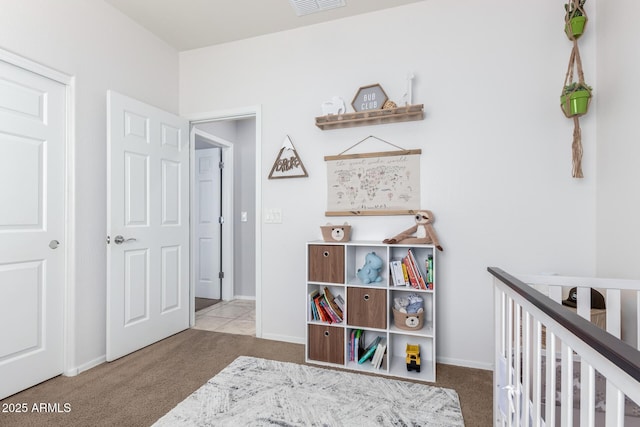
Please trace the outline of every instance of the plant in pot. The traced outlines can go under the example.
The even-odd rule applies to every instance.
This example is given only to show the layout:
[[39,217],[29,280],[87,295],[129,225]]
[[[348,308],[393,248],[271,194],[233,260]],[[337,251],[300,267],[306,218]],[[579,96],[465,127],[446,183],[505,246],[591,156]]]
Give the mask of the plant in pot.
[[572,1],[564,5],[565,11],[565,32],[570,40],[578,39],[583,34],[587,19],[583,8],[586,0],[572,0]]
[[574,82],[564,86],[563,92],[560,98],[562,109],[566,117],[571,117],[584,115],[587,111],[589,106],[591,95],[592,87],[591,87],[583,82]]

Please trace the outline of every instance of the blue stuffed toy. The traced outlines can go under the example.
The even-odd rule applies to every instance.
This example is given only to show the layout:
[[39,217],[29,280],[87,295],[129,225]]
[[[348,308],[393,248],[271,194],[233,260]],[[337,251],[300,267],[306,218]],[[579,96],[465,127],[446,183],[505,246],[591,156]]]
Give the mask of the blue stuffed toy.
[[382,281],[382,277],[380,275],[380,271],[383,265],[382,259],[373,252],[366,254],[365,263],[363,267],[357,271],[357,276],[364,284],[368,284],[374,282],[378,282]]

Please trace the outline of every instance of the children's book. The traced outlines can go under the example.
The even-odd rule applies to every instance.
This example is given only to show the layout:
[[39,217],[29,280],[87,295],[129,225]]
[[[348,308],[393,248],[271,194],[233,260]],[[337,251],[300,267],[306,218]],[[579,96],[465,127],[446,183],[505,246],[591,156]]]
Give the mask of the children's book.
[[339,306],[335,303],[335,299],[328,287],[324,287],[324,296],[326,301],[330,308],[336,316],[338,319],[339,317],[338,323],[340,323],[341,322],[343,317],[343,313]]
[[390,269],[392,274],[393,282],[393,286],[404,286],[406,285],[402,268],[402,262],[399,260],[392,260],[390,263]]
[[361,351],[362,342],[364,339],[364,333],[361,329],[357,329],[355,334],[354,349],[354,359],[352,360],[356,361],[359,360],[359,356]]
[[314,290],[309,294],[310,302],[310,319],[308,320],[320,320],[320,318],[315,305],[314,299],[318,294],[318,290]]
[[355,339],[356,329],[352,330],[351,331],[348,347],[349,352],[348,355],[348,360],[353,362],[354,358]]
[[380,369],[385,351],[386,351],[386,340],[382,339],[378,344],[375,352],[371,362],[374,368],[376,369]]
[[410,261],[408,256],[403,259],[403,263],[405,266],[408,274],[410,286],[413,288],[419,289],[420,288],[418,280],[415,271],[411,265]]
[[363,363],[367,360],[372,357],[377,348],[378,343],[380,342],[381,338],[380,336],[377,336],[372,342],[364,351],[363,355],[362,356],[358,361],[359,365]]
[[412,250],[408,248],[408,253],[409,263],[414,271],[415,273],[416,279],[418,283],[418,288],[421,289],[426,290],[427,288],[424,278],[417,263],[414,255]]

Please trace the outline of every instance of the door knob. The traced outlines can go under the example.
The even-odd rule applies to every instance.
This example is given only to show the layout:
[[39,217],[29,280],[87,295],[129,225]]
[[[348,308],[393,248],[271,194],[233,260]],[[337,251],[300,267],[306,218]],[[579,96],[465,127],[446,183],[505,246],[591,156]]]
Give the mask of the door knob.
[[114,243],[119,245],[126,242],[132,241],[136,241],[138,239],[133,238],[129,238],[125,239],[122,235],[116,235],[114,239]]
[[55,240],[51,240],[49,244],[49,247],[52,249],[56,249],[59,245],[59,241]]

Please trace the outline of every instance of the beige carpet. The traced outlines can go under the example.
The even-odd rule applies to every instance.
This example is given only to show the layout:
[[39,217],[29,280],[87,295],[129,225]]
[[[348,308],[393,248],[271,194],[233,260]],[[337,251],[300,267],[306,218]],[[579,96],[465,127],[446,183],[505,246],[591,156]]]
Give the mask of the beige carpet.
[[[7,404],[26,404],[31,409],[33,404],[49,403],[51,408],[58,406],[64,412],[66,402],[71,411],[58,413],[37,413],[30,410],[26,413],[0,413],[0,426],[63,426],[67,427],[86,426],[149,426],[232,362],[238,356],[243,355],[295,363],[304,363],[304,346],[255,338],[250,336],[233,335],[191,329],[180,333],[116,361],[103,364],[73,377],[58,377],[10,397],[0,402],[0,410]],[[492,372],[442,365],[438,365],[436,386],[450,388],[458,392],[466,426],[487,426],[492,424]]]

